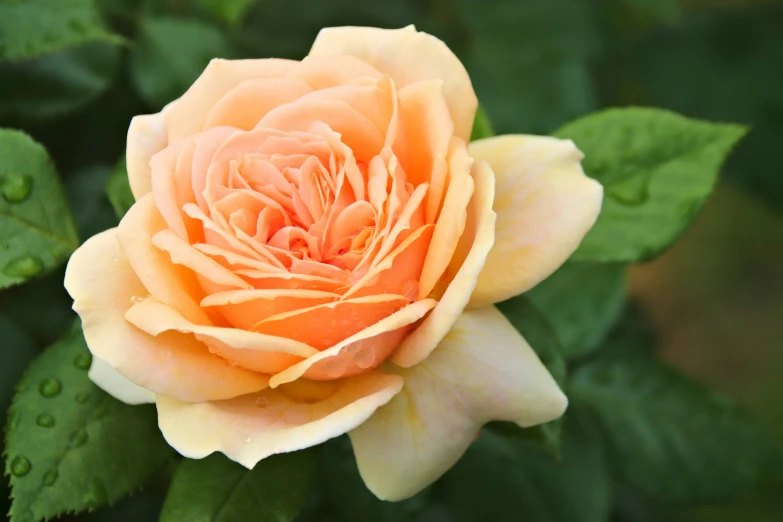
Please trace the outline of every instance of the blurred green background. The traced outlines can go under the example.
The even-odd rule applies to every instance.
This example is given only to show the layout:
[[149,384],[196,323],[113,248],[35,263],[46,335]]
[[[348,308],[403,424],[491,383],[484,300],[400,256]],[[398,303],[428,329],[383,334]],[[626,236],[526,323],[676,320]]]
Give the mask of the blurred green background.
[[[304,57],[320,27],[339,25],[402,26],[412,24],[443,39],[464,61],[497,133],[548,133],[572,119],[604,107],[636,105],[668,108],[692,117],[749,124],[752,131],[731,156],[715,194],[678,244],[658,260],[632,268],[631,290],[640,310],[658,330],[658,352],[697,379],[740,397],[771,433],[783,442],[783,166],[776,155],[783,144],[783,1],[767,0],[410,0],[367,2],[349,0],[99,0],[96,12],[121,40],[98,33],[85,35],[82,20],[95,14],[74,11],[86,2],[53,0],[47,4],[73,18],[73,34],[81,44],[50,54],[36,49],[26,61],[0,61],[0,126],[24,129],[48,148],[63,176],[82,240],[117,222],[102,190],[123,151],[128,124],[132,115],[156,111],[185,90],[212,57]],[[4,344],[20,346],[13,358],[0,363],[3,410],[28,359],[59,336],[72,318],[60,271],[0,293],[0,326]],[[710,505],[663,505],[629,491],[618,491],[612,520],[619,522],[741,521],[762,522],[783,520],[781,483]],[[155,521],[165,490],[154,487],[109,509],[80,517],[84,520]],[[452,518],[433,507],[421,518],[445,522]],[[509,520],[525,520],[523,515],[509,515]],[[407,520],[401,511],[394,520]]]

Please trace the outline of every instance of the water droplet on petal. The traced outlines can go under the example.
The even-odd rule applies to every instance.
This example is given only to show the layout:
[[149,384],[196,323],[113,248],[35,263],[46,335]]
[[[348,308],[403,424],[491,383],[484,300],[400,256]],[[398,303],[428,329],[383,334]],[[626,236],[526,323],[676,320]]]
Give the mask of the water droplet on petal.
[[257,397],[255,401],[255,406],[259,408],[265,408],[268,406],[269,402],[267,398],[265,397]]
[[347,362],[342,356],[332,356],[324,360],[322,364],[322,369],[326,375],[332,378],[337,378],[343,375],[347,368]]
[[43,484],[46,486],[51,486],[55,483],[57,479],[59,474],[57,469],[53,468],[45,473],[43,480]]
[[251,441],[250,437],[248,437],[243,441],[246,443],[250,443]]
[[88,352],[82,352],[75,357],[73,363],[76,368],[83,370],[89,370],[92,360],[92,355]]
[[3,274],[10,277],[22,277],[27,278],[32,277],[40,273],[44,269],[43,262],[37,257],[28,254],[19,256],[9,261],[2,269]]
[[73,433],[70,440],[72,448],[78,448],[84,446],[87,442],[89,438],[85,430],[80,430]]
[[55,425],[55,420],[53,416],[49,414],[39,414],[36,420],[36,425],[43,427],[51,427]]
[[133,296],[129,299],[133,302],[136,303],[141,303],[143,300],[144,302],[144,297],[138,296]]
[[55,378],[46,378],[40,382],[39,387],[39,393],[44,397],[50,398],[56,396],[60,393],[61,389],[61,384],[59,380]]
[[373,348],[369,346],[364,346],[352,355],[354,362],[360,369],[367,369],[373,366],[376,361],[376,356],[375,352]]
[[32,467],[30,461],[26,458],[22,456],[16,456],[12,461],[10,467],[11,472],[14,476],[19,477],[24,476],[29,473]]
[[75,395],[75,399],[77,403],[81,404],[85,404],[89,399],[89,394],[85,392],[80,392]]
[[29,175],[13,174],[9,174],[2,177],[2,181],[0,181],[0,191],[5,199],[11,203],[17,203],[23,201],[29,195],[32,185],[32,179]]

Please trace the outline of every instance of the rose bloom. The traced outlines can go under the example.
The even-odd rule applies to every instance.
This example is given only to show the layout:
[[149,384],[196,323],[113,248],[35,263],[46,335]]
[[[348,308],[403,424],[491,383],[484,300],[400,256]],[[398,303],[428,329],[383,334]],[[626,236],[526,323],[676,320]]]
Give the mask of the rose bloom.
[[567,259],[596,220],[603,188],[581,172],[581,154],[571,141],[510,134],[468,143],[478,102],[465,68],[443,42],[412,27],[396,30],[344,27],[323,29],[302,62],[277,59],[213,60],[188,91],[157,114],[134,117],[127,138],[127,171],[136,202],[117,227],[92,237],[71,256],[65,279],[94,359],[89,377],[107,392],[126,403],[156,402],[161,431],[170,445],[187,458],[202,458],[216,451],[249,468],[270,455],[303,449],[348,432],[364,482],[380,499],[397,500],[412,496],[438,478],[458,460],[488,420],[506,420],[527,428],[562,415],[568,401],[530,347],[493,304],[524,292],[546,278]]

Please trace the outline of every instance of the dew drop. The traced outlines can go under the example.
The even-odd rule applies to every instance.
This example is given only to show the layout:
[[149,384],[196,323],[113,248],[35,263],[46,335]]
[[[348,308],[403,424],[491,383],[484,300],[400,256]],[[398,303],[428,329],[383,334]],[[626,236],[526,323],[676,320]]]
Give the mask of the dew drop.
[[2,181],[0,183],[0,191],[6,200],[11,203],[17,203],[22,201],[29,196],[32,185],[32,179],[29,175],[13,174],[9,174],[2,177]]
[[133,296],[129,299],[133,302],[136,303],[140,303],[145,300],[144,299],[144,298],[140,296]]
[[88,352],[82,352],[75,357],[73,363],[76,368],[83,370],[89,370],[92,360],[92,355]]
[[57,479],[59,474],[57,469],[53,468],[46,472],[43,478],[43,484],[46,486],[51,486],[55,483]]
[[10,277],[22,277],[27,278],[32,277],[40,273],[44,268],[43,263],[39,257],[26,254],[25,255],[19,256],[9,261],[2,269],[3,274]]
[[107,502],[108,498],[105,487],[103,485],[98,479],[93,479],[83,499],[84,502],[90,510],[94,510]]
[[268,406],[269,402],[267,398],[265,397],[257,397],[255,401],[255,406],[259,408],[265,408]]
[[26,458],[22,456],[15,456],[11,463],[10,469],[12,474],[17,477],[22,477],[28,474],[32,467],[30,461]]
[[16,410],[11,410],[9,413],[8,426],[8,430],[11,431],[15,430],[18,426],[20,421],[20,413]]
[[59,380],[55,378],[46,378],[40,382],[38,389],[40,394],[44,397],[50,398],[56,396],[60,393],[61,389],[61,384]]
[[376,361],[376,356],[375,352],[373,348],[369,346],[365,346],[360,349],[354,354],[351,354],[355,364],[361,369],[367,369],[373,366]]
[[87,434],[83,429],[73,433],[70,440],[72,448],[78,448],[84,446],[87,442],[89,438]]
[[323,370],[326,375],[332,378],[336,378],[342,376],[347,368],[347,363],[342,357],[338,356],[333,356],[328,358],[323,361]]
[[47,427],[53,427],[55,424],[55,420],[53,416],[49,414],[39,414],[35,421],[38,426],[49,428]]
[[84,392],[80,392],[75,395],[75,399],[77,403],[81,404],[85,404],[89,399],[90,395],[88,393]]
[[250,443],[251,441],[250,437],[248,437],[243,441],[246,443]]

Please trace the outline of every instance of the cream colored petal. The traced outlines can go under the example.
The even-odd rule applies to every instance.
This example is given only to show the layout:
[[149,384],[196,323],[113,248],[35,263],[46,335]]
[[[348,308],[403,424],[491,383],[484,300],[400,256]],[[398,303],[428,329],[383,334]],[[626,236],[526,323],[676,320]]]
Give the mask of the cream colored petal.
[[199,77],[183,96],[169,104],[164,110],[169,142],[184,138],[203,130],[210,111],[226,94],[243,81],[254,79],[282,77],[296,68],[299,62],[280,59],[259,59],[237,60],[213,59]]
[[351,55],[361,59],[392,78],[399,89],[417,81],[436,79],[444,80],[443,89],[454,122],[456,135],[466,140],[470,138],[477,102],[469,77],[462,63],[442,41],[431,35],[416,31],[415,27],[410,26],[393,30],[367,27],[338,27],[321,29],[310,51],[309,56]]
[[397,371],[405,380],[403,391],[350,434],[360,472],[368,488],[381,499],[395,501],[410,497],[432,483],[456,463],[475,438],[482,425],[492,420],[512,421],[524,428],[549,421],[563,415],[568,401],[547,370],[526,342],[498,310],[491,306],[465,312],[430,357],[415,367]]
[[155,402],[155,394],[150,391],[135,384],[126,378],[105,361],[93,355],[92,363],[88,375],[91,380],[102,389],[117,399],[127,404],[135,405]]
[[425,359],[445,336],[468,303],[487,255],[491,248],[494,240],[495,214],[492,209],[492,202],[495,194],[493,172],[485,162],[476,162],[471,172],[475,185],[474,193],[469,205],[465,228],[459,241],[451,263],[440,280],[447,285],[446,290],[435,289],[443,292],[438,304],[422,322],[402,343],[390,359],[396,364],[403,367],[410,367]]
[[576,249],[597,218],[602,202],[602,186],[594,180],[585,176],[580,164],[583,155],[571,141],[539,136],[507,135],[477,141],[470,144],[470,153],[475,159],[487,161],[496,175],[494,211],[498,214],[495,245],[490,252],[471,300],[470,306],[480,306],[504,300],[528,290],[553,273]]
[[116,238],[116,229],[111,229],[91,237],[69,259],[64,285],[74,300],[73,308],[81,318],[86,342],[94,356],[104,361],[133,383],[150,391],[188,401],[216,400],[229,398],[263,389],[267,384],[267,377],[228,365],[219,357],[210,353],[204,344],[195,339],[194,335],[171,331],[154,337],[133,326],[124,319],[126,312],[146,293],[146,289],[134,272]]
[[126,165],[130,186],[134,197],[137,201],[152,190],[150,160],[156,154],[165,148],[168,143],[166,123],[162,113],[136,116],[132,119],[128,131],[126,147]]
[[[347,432],[364,422],[380,406],[387,403],[402,387],[403,382],[400,377],[376,372],[329,383],[323,383],[309,401],[297,400],[299,394],[279,389],[264,391],[230,400],[192,404],[160,396],[157,400],[159,426],[168,443],[184,456],[190,458],[201,458],[218,451],[251,470],[258,461],[274,454],[295,451],[316,445]],[[325,397],[317,397],[322,391]]]

